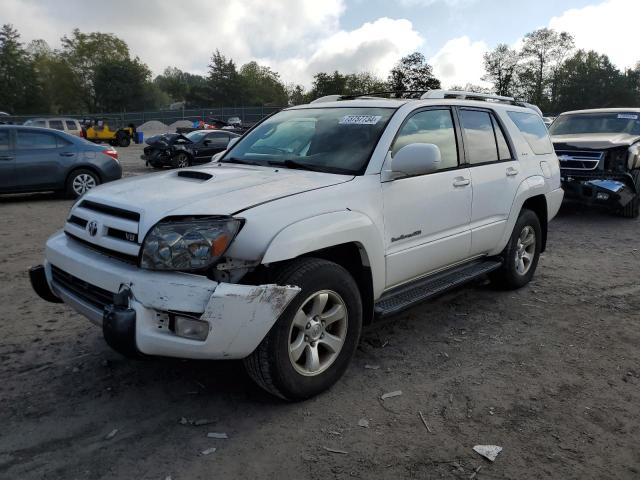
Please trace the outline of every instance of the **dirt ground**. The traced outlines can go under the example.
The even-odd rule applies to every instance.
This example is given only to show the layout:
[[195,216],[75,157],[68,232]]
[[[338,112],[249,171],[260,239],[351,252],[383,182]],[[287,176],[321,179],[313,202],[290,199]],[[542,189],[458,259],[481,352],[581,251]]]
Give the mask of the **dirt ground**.
[[[252,385],[239,362],[201,362],[166,359],[126,360],[106,347],[99,329],[64,306],[45,303],[32,292],[25,271],[42,260],[44,240],[62,225],[71,203],[48,194],[0,197],[0,319],[0,479],[259,479],[398,478],[623,479],[640,477],[640,223],[566,205],[550,226],[548,249],[543,255],[533,283],[518,292],[498,292],[482,281],[365,330],[357,355],[343,379],[330,391],[304,403],[284,404],[268,396]],[[128,174],[146,173],[137,146],[120,150]],[[504,447],[493,464],[472,451],[476,444],[494,444]],[[226,432],[229,439],[207,439],[207,432]],[[381,401],[381,394],[401,389],[403,395]],[[218,450],[206,456],[200,453],[213,446]],[[192,425],[198,418],[212,423]],[[369,427],[358,426],[365,417]]]

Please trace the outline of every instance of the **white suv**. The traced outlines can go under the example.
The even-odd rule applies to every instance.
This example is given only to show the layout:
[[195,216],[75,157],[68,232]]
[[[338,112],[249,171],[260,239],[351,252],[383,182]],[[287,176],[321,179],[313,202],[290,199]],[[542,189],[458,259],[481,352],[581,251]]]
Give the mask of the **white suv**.
[[92,189],[73,206],[63,229],[46,241],[46,263],[31,270],[33,288],[48,301],[63,301],[101,327],[107,343],[126,355],[154,355],[199,359],[243,359],[251,377],[267,391],[289,400],[308,398],[328,388],[343,374],[356,349],[362,325],[397,312],[485,274],[505,288],[520,288],[531,279],[546,242],[548,222],[555,216],[563,199],[558,162],[540,114],[509,99],[461,92],[430,91],[419,99],[349,98],[334,96],[282,111],[262,121],[210,165],[126,179]]

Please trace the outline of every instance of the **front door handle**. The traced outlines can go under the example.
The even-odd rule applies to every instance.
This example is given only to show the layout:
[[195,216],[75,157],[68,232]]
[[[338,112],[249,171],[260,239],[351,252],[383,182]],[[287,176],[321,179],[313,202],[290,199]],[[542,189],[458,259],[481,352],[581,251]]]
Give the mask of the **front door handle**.
[[470,180],[466,178],[462,177],[456,177],[453,182],[453,186],[456,187],[461,187],[466,186],[470,184]]
[[517,168],[513,167],[510,167],[506,169],[506,175],[509,176],[514,176],[518,174],[519,172]]

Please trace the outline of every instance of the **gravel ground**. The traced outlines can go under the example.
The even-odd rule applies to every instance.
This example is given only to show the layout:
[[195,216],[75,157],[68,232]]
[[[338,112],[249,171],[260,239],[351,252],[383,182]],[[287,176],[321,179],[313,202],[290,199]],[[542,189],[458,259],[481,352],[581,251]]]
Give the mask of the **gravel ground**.
[[[640,223],[566,205],[550,226],[549,243],[532,284],[517,292],[499,292],[481,281],[365,330],[359,350],[344,378],[330,391],[304,403],[284,404],[269,397],[251,384],[239,362],[201,362],[166,359],[126,360],[106,347],[99,330],[66,307],[43,302],[31,291],[26,273],[28,266],[41,262],[45,239],[62,225],[71,203],[48,194],[0,197],[0,283],[0,300],[3,306],[0,325],[0,477],[10,479],[90,479],[331,478],[504,478],[611,479],[640,478],[640,281]],[[139,158],[141,146],[120,150],[127,175],[148,172]],[[494,444],[504,447],[493,464],[471,450],[478,444]],[[229,439],[207,438],[207,432],[226,432]],[[383,401],[380,395],[397,389],[403,394]],[[206,426],[190,423],[198,419],[210,421]],[[216,451],[205,456],[200,453],[215,446]],[[369,427],[358,426],[365,417]]]

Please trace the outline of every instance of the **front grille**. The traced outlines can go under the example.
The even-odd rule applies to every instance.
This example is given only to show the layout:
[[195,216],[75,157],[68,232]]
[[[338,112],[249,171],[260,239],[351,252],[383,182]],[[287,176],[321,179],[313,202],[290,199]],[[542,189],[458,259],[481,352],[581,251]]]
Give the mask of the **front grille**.
[[93,285],[78,278],[64,271],[57,267],[52,265],[51,268],[53,282],[71,293],[85,302],[101,310],[107,305],[113,304],[113,293]]
[[116,207],[111,206],[97,203],[89,200],[84,200],[78,205],[82,208],[98,212],[115,217],[137,222],[139,222],[140,218],[140,214],[138,212],[134,212]]
[[88,221],[84,219],[78,217],[74,215],[73,215],[69,217],[68,222],[77,225],[82,228],[86,228]]
[[70,238],[93,250],[108,256],[122,261],[134,265],[138,265],[138,257],[120,252],[95,244],[80,238],[66,231],[64,233]]
[[580,170],[584,170],[588,171],[597,169],[604,156],[604,152],[600,151],[584,151],[562,150],[555,150],[559,160],[561,169]]

